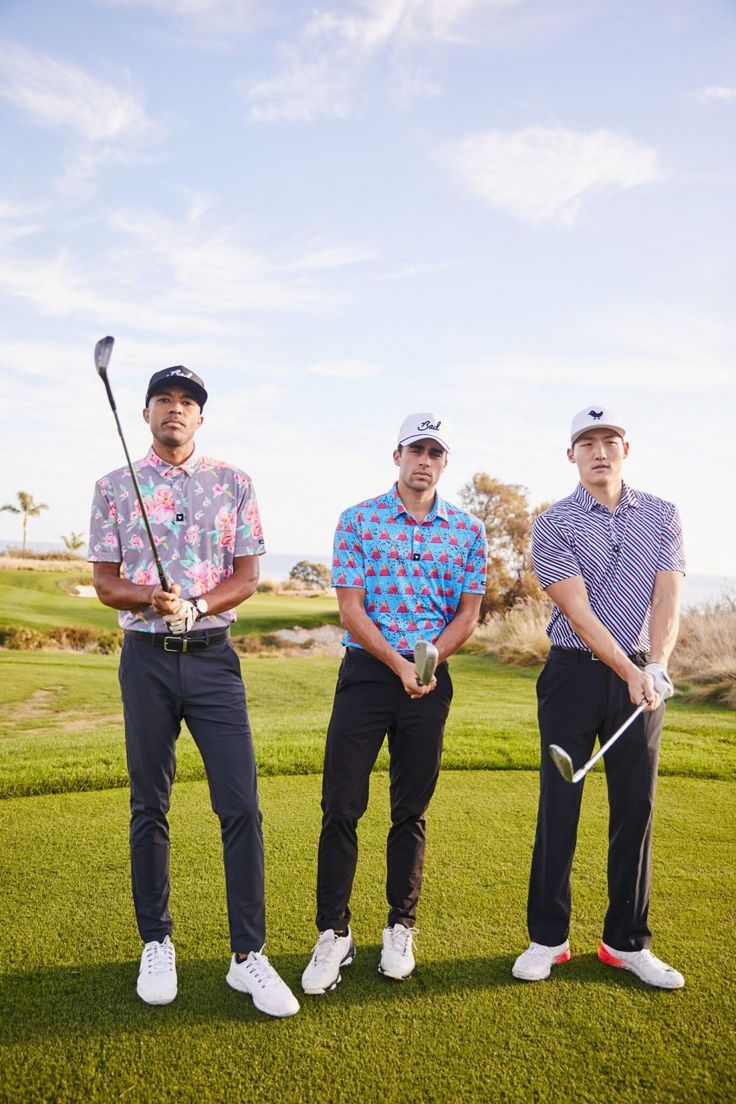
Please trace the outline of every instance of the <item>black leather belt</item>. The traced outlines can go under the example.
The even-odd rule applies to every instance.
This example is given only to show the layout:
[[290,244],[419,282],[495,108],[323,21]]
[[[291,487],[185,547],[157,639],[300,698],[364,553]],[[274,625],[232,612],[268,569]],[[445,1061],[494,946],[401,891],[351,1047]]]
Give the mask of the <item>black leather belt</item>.
[[[604,662],[594,653],[585,649],[570,648],[552,644],[551,651],[584,660],[598,662]],[[632,653],[627,656],[633,662],[644,662],[646,657],[641,653]]]
[[191,636],[179,635],[169,635],[162,633],[151,633],[133,630],[126,630],[126,635],[130,637],[169,652],[180,653],[196,652],[205,650],[209,647],[224,642],[229,636],[229,629],[224,628],[215,630],[201,631]]

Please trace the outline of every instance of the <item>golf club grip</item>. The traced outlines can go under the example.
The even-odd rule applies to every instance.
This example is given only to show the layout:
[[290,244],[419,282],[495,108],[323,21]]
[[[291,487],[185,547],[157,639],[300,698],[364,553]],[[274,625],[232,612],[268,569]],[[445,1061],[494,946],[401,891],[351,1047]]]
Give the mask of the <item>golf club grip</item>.
[[127,447],[117,412],[113,406],[114,416],[127,461],[129,471],[134,488],[151,549],[155,562],[160,584],[163,590],[169,592],[170,590],[156,546],[154,537],[147,514],[141,491]]

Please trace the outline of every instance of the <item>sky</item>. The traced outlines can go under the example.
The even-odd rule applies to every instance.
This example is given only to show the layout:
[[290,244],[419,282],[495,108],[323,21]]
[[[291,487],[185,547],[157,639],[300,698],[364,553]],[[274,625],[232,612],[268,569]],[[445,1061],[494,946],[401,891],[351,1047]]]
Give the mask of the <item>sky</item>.
[[[30,540],[56,542],[73,531],[86,533],[93,481],[125,460],[93,358],[94,342],[109,333],[117,340],[108,372],[131,454],[144,456],[150,442],[141,414],[148,377],[163,367],[182,363],[202,376],[210,394],[197,447],[248,471],[257,489],[269,552],[328,554],[339,511],[392,485],[397,428],[410,411],[431,411],[450,435],[450,461],[439,490],[452,502],[476,470],[527,488],[531,505],[569,495],[577,478],[565,455],[572,414],[591,403],[615,409],[631,441],[624,474],[629,484],[678,502],[683,516],[690,572],[736,575],[736,511],[733,507],[735,384],[736,10],[732,3],[692,0],[214,0],[0,0],[0,408],[2,412],[0,506],[24,489],[50,508],[29,523]],[[0,539],[20,538],[19,518],[1,513]]]

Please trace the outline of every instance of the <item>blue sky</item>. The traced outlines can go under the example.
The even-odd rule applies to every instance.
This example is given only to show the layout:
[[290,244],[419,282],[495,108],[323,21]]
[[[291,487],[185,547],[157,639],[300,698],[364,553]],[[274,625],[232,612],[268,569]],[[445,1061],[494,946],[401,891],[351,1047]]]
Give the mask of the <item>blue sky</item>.
[[[4,416],[0,505],[24,488],[51,508],[30,525],[34,541],[86,528],[93,479],[122,462],[121,446],[91,357],[96,339],[110,332],[117,340],[109,372],[131,452],[142,456],[149,441],[140,415],[147,378],[161,367],[182,362],[202,375],[211,393],[199,445],[249,471],[258,489],[269,551],[327,553],[340,509],[391,485],[396,430],[407,412],[432,409],[451,429],[453,449],[441,490],[451,500],[475,470],[527,486],[533,503],[567,495],[576,480],[565,454],[570,416],[591,401],[617,408],[631,440],[628,482],[679,502],[684,517],[691,572],[736,575],[736,512],[733,507],[736,324],[733,317],[736,171],[736,15],[733,5],[702,0],[350,0],[312,4],[225,0],[4,0],[0,7],[0,395]],[[2,514],[0,538],[15,539],[15,520]]]

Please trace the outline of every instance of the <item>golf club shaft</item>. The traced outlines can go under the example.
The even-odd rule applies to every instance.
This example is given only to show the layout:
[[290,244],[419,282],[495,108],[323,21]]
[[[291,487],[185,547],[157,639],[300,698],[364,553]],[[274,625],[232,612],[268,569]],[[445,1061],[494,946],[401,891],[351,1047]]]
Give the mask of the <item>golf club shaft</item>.
[[129,453],[117,411],[115,400],[106,374],[107,365],[97,365],[98,373],[102,378],[123,447],[129,471],[154,559],[160,584],[163,590],[169,592],[170,588],[157,549],[140,488]]
[[634,721],[644,710],[647,704],[646,700],[643,700],[634,712],[606,742],[602,745],[598,751],[583,767],[576,771],[573,780],[575,782],[582,778],[599,760],[606,752],[631,725]]

